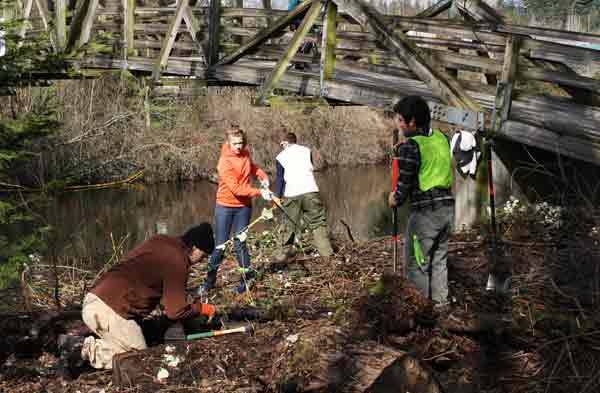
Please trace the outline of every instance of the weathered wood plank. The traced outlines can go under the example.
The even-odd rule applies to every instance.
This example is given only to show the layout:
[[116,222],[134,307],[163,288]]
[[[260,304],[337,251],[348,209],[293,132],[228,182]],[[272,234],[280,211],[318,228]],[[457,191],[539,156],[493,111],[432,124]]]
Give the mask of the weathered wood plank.
[[556,83],[562,87],[565,86],[572,87],[596,93],[600,92],[600,80],[580,76],[573,72],[566,72],[540,69],[530,68],[519,70],[519,77],[526,80],[535,80]]
[[54,32],[50,30],[50,25],[51,17],[47,8],[47,2],[39,0],[35,0],[36,8],[37,8],[45,31],[49,34],[49,38],[52,46],[55,51],[56,49],[56,40]]
[[166,65],[176,37],[180,25],[183,18],[184,11],[189,5],[189,0],[179,0],[176,12],[169,26],[168,32],[163,41],[163,45],[159,57],[156,62],[153,72],[153,78],[155,81],[159,79],[162,72]]
[[[154,49],[158,49],[158,50],[162,49],[163,45],[161,41],[149,40],[140,40],[136,39],[134,42],[134,47],[137,49],[148,49],[146,48]],[[183,50],[192,50],[196,49],[195,43],[176,41],[173,45],[172,49]]]
[[198,20],[191,10],[193,9],[189,6],[185,8],[183,16],[186,27],[192,38],[195,44],[199,54],[207,58],[206,54],[209,48],[204,48],[202,44],[203,39],[201,36],[201,26]]
[[512,35],[507,38],[507,42],[501,76],[496,95],[495,114],[497,118],[493,118],[492,131],[494,132],[500,127],[502,123],[508,120],[512,102],[513,91],[516,78],[519,60],[519,53],[520,37]]
[[133,55],[135,54],[134,41],[135,11],[135,6],[136,8],[135,0],[122,0],[123,14],[123,26],[124,48],[123,48],[125,56]]
[[504,33],[528,35],[537,37],[554,38],[569,41],[576,41],[600,44],[600,35],[596,34],[580,32],[561,30],[547,28],[506,24],[501,24],[496,27],[497,31]]
[[521,47],[522,54],[530,58],[561,63],[567,65],[574,65],[592,75],[600,71],[600,51],[596,50],[566,45],[550,42],[531,39],[523,39]]
[[322,34],[321,50],[320,69],[320,95],[324,95],[324,81],[332,76],[335,68],[336,54],[335,56],[336,36],[336,32],[337,28],[336,23],[338,9],[336,4],[332,1],[328,0],[326,6]]
[[399,58],[403,58],[412,71],[429,85],[442,101],[451,105],[479,112],[482,108],[466,94],[458,82],[444,71],[433,66],[435,60],[429,57],[413,43],[409,41],[403,33],[399,32],[391,33],[386,26],[377,12],[359,0],[335,0],[338,5],[343,8],[364,26],[368,25],[377,32],[378,38],[388,46]]
[[588,141],[576,137],[566,136],[555,133],[543,128],[511,120],[503,123],[502,127],[497,131],[497,136],[508,139],[513,141],[549,151],[579,160],[589,162],[598,165],[600,162],[600,146],[591,145]]
[[209,21],[208,35],[208,42],[206,56],[207,63],[210,67],[217,62],[219,57],[219,36],[220,14],[220,0],[210,0],[210,4],[208,17]]
[[461,0],[459,1],[454,1],[453,4],[462,14],[477,21],[482,21],[494,23],[498,24],[504,21],[502,16],[496,11],[486,3],[482,0]]
[[265,18],[278,18],[286,16],[289,13],[285,10],[260,9],[252,8],[223,8],[221,16],[224,17],[237,17],[258,18],[256,17]]
[[307,34],[320,14],[322,6],[320,1],[314,1],[306,14],[288,46],[286,52],[269,75],[262,87],[257,99],[259,103],[263,104],[267,103],[271,93],[277,85],[283,74],[287,69],[291,59],[295,55]]
[[440,0],[440,1],[419,13],[416,16],[420,18],[432,18],[447,10],[451,7],[453,0]]
[[237,50],[221,59],[217,64],[218,65],[230,64],[236,61],[247,53],[253,50],[267,40],[273,35],[278,33],[287,27],[291,22],[305,13],[312,4],[312,0],[308,1],[304,1],[291,12],[284,17],[280,18],[271,25],[264,29],[251,39],[244,44]]
[[83,0],[79,8],[77,8],[76,13],[70,26],[70,30],[66,50],[68,52],[79,49],[89,41],[93,23],[95,18],[95,14],[98,6],[99,0]]
[[65,48],[66,42],[66,14],[67,0],[55,0],[55,18],[54,20],[56,36],[56,43],[57,49],[60,53]]
[[[22,39],[24,39],[27,31],[30,28],[31,24],[30,18],[33,5],[33,0],[25,0],[25,3],[23,4],[23,8],[20,15],[19,15],[23,21],[22,25],[19,30],[18,36]],[[23,43],[19,42],[19,46]]]

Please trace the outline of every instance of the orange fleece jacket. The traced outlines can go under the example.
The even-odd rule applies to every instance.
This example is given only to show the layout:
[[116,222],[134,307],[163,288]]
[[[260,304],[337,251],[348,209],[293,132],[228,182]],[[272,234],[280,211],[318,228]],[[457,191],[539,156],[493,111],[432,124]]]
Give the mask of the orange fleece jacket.
[[216,199],[217,204],[228,207],[239,207],[250,206],[252,197],[261,195],[259,188],[252,187],[250,181],[252,175],[261,179],[267,179],[268,177],[266,173],[252,162],[249,151],[245,148],[239,154],[235,154],[231,149],[227,142],[222,147],[221,154],[217,168],[219,176],[219,181]]

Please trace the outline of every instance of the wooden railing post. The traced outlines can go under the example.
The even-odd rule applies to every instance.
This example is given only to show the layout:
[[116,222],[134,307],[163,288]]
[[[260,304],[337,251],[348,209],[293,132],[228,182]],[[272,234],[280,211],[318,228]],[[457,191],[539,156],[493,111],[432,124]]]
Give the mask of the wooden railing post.
[[518,64],[520,41],[519,37],[514,35],[509,35],[507,39],[501,76],[501,78],[497,85],[493,118],[492,119],[492,133],[501,128],[503,122],[507,121],[509,116],[512,100],[512,93],[516,79]]
[[66,42],[66,16],[67,0],[55,0],[55,18],[54,20],[56,36],[56,47],[58,52],[62,52],[65,48]]
[[335,69],[335,63],[336,57],[335,53],[336,37],[337,23],[336,25],[337,11],[337,6],[333,1],[329,0],[327,2],[323,25],[321,50],[320,73],[320,95],[322,96],[326,95],[325,86],[325,81],[331,78]]
[[135,0],[122,0],[123,14],[123,40],[122,38],[123,46],[123,59],[125,60],[129,56],[135,54],[134,39],[135,15]]

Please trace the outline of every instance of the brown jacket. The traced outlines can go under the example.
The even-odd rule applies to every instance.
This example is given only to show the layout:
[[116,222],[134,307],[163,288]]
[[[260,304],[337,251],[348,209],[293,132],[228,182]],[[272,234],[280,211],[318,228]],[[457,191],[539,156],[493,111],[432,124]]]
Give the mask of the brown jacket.
[[100,280],[91,291],[102,300],[118,314],[127,319],[138,319],[148,316],[162,300],[167,317],[174,320],[191,318],[199,315],[201,308],[201,304],[187,304],[185,291],[190,266],[189,251],[181,239],[163,235],[158,235],[149,239],[134,249],[117,265],[102,276]]

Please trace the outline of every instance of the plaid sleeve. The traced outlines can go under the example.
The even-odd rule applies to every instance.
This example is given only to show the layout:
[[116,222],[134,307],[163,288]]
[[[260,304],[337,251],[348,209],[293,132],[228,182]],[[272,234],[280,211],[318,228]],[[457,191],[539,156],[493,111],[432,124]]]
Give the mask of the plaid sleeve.
[[398,206],[402,206],[410,194],[414,185],[417,184],[418,178],[418,172],[420,164],[420,158],[417,144],[413,141],[410,140],[405,143],[401,144],[398,149],[399,150],[398,155],[399,159],[398,164],[399,168],[399,172],[395,195]]

